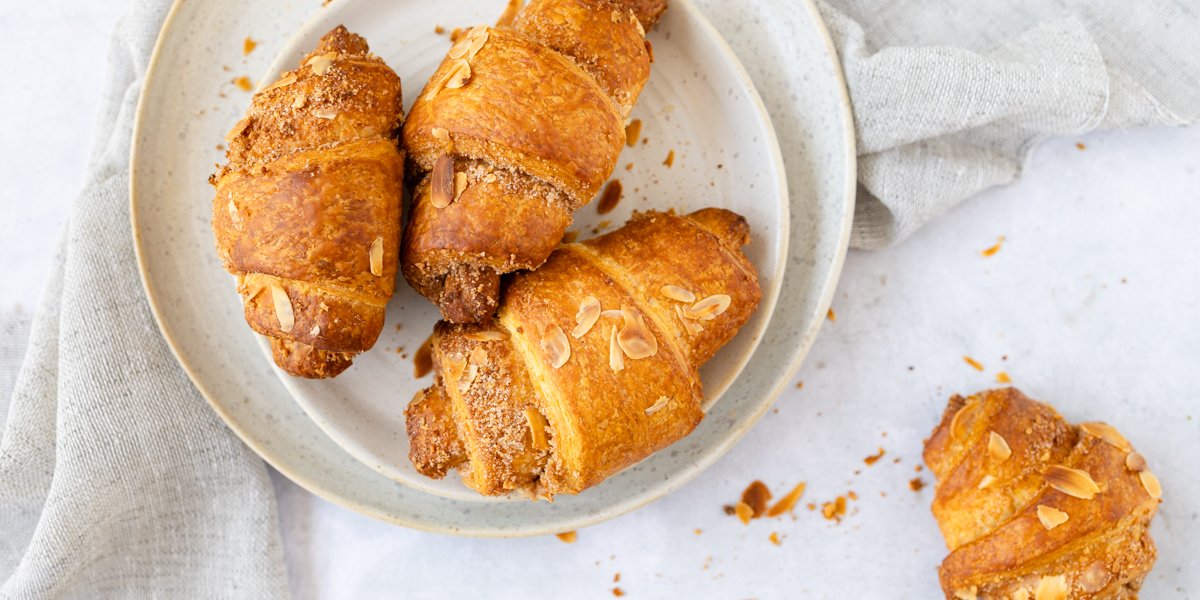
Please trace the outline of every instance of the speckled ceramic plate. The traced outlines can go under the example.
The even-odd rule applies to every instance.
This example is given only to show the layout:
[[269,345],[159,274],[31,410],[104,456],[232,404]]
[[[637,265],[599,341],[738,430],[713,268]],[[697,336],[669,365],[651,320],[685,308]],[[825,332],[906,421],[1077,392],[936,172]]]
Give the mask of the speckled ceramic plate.
[[[458,482],[432,483],[410,472],[401,413],[413,391],[429,382],[412,378],[411,355],[435,321],[435,310],[401,283],[389,310],[389,325],[374,350],[358,359],[350,371],[332,382],[304,382],[279,376],[242,320],[240,303],[214,252],[209,224],[210,187],[203,182],[221,156],[216,146],[250,100],[232,82],[241,76],[270,81],[282,66],[291,66],[324,30],[340,22],[363,34],[404,80],[407,98],[416,94],[449,42],[432,31],[493,20],[499,0],[470,0],[447,10],[444,4],[407,1],[340,0],[326,9],[289,3],[179,0],[165,24],[143,89],[134,136],[132,197],[134,233],[147,294],[164,335],[193,381],[235,432],[277,469],[314,493],[365,514],[418,528],[471,535],[527,535],[573,529],[621,514],[676,489],[725,453],[763,414],[809,348],[827,308],[844,255],[853,208],[854,154],[850,115],[840,72],[815,8],[804,3],[701,3],[699,9],[677,0],[652,38],[656,48],[654,74],[635,115],[643,120],[646,142],[625,151],[618,173],[628,192],[616,211],[600,218],[592,206],[577,215],[577,227],[585,234],[619,224],[634,209],[727,206],[749,217],[755,239],[749,250],[769,292],[762,308],[742,333],[703,373],[711,405],[704,423],[685,440],[579,496],[558,498],[554,503],[486,502],[466,493]],[[719,24],[750,71],[748,78],[703,13]],[[254,53],[242,55],[247,35],[259,43]],[[671,149],[676,155],[672,168],[661,164]]]

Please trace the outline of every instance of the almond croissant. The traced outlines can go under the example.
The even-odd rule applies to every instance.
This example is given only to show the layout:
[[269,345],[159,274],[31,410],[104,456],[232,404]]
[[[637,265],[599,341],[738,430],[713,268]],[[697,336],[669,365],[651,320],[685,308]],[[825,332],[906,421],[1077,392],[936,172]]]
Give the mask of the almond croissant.
[[1134,598],[1157,555],[1147,528],[1158,507],[1162,489],[1143,459],[1114,427],[1097,422],[1071,426],[1050,406],[1031,400],[1014,388],[989,391],[968,398],[952,397],[940,423],[925,446],[924,460],[939,480],[932,509],[951,551],[938,571],[946,598],[1048,600],[1105,598],[1116,599]]
[[293,375],[316,378],[335,376],[347,368],[356,354],[371,348],[382,329],[386,304],[393,292],[399,252],[403,159],[396,142],[402,118],[401,83],[395,72],[370,52],[364,39],[340,26],[325,35],[298,68],[255,95],[247,116],[229,134],[228,162],[209,180],[217,189],[212,211],[217,250],[227,270],[237,277],[247,322],[258,333],[270,337],[275,363]]
[[501,273],[537,268],[548,257],[572,222],[573,211],[589,202],[613,171],[625,140],[624,123],[649,76],[651,53],[643,35],[666,7],[666,0],[534,0],[519,13],[512,25],[500,28],[477,27],[464,34],[451,49],[412,108],[402,138],[418,180],[405,236],[402,261],[404,275],[417,291],[438,304],[444,319],[458,323],[484,322],[497,309]]
[[539,270],[517,275],[509,282],[495,322],[487,326],[438,323],[432,344],[437,383],[416,396],[406,411],[411,460],[421,473],[438,479],[458,467],[466,484],[483,494],[494,495],[520,489],[547,498],[560,493],[577,493],[686,436],[701,421],[703,392],[697,369],[736,334],[756,308],[761,295],[755,270],[739,249],[749,241],[748,224],[739,216],[723,209],[705,209],[684,217],[655,212],[635,215],[623,228],[585,242],[560,246]]

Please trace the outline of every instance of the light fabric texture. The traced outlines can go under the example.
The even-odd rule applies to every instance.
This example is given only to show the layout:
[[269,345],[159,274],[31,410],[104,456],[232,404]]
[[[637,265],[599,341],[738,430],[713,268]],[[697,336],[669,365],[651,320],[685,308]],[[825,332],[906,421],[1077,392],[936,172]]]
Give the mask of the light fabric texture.
[[[19,316],[0,319],[0,364],[7,418],[0,443],[0,598],[274,598],[288,595],[275,502],[265,465],[231,433],[190,384],[157,330],[142,292],[130,232],[128,159],[133,115],[142,76],[169,2],[137,2],[118,26],[110,49],[109,74],[85,189],[76,202],[60,247],[57,265],[31,329]],[[27,330],[29,342],[20,372],[10,384],[15,349]]]
[[851,245],[858,248],[880,248],[901,241],[937,215],[990,186],[1008,183],[1018,177],[1029,150],[1044,137],[1077,134],[1096,129],[1188,124],[1200,117],[1200,10],[1194,0],[1019,0],[972,2],[944,0],[826,0],[818,4],[842,60],[855,115],[859,158],[859,190]]
[[[178,368],[152,321],[137,274],[129,227],[127,158],[135,102],[152,46],[169,4],[167,0],[135,0],[113,38],[109,78],[87,180],[62,241],[57,268],[34,322],[20,315],[0,317],[0,419],[6,418],[0,449],[0,598],[127,597],[269,598],[287,596],[274,497],[265,466],[226,429]],[[954,2],[946,0],[830,0],[819,5],[843,60],[858,127],[860,191],[852,244],[873,249],[900,241],[930,219],[982,189],[1014,180],[1029,149],[1043,136],[1075,134],[1096,128],[1186,124],[1200,115],[1200,14],[1184,0]]]

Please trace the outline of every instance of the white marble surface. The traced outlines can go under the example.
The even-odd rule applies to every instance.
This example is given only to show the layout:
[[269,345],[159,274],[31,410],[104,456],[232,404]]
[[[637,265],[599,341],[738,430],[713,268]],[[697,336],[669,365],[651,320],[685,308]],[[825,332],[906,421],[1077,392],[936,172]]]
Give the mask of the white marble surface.
[[[898,248],[880,252],[851,252],[834,305],[838,320],[827,325],[798,378],[805,386],[789,390],[753,433],[710,471],[668,498],[625,517],[580,532],[571,546],[552,538],[517,540],[468,540],[404,530],[369,520],[315,498],[279,476],[275,480],[293,590],[298,598],[545,596],[611,598],[614,586],[632,597],[820,598],[871,597],[934,598],[937,566],[945,550],[928,508],[931,488],[915,494],[907,487],[919,460],[920,442],[936,422],[948,394],[988,388],[1002,369],[1030,395],[1054,402],[1070,420],[1105,419],[1119,426],[1147,457],[1164,482],[1166,502],[1154,528],[1161,555],[1144,594],[1145,598],[1200,597],[1200,558],[1187,548],[1200,531],[1194,506],[1200,505],[1200,471],[1193,458],[1200,446],[1200,399],[1193,381],[1200,338],[1200,264],[1196,243],[1200,227],[1200,127],[1093,134],[1048,142],[1031,155],[1022,182],[986,193],[946,215]],[[0,2],[0,49],[8,58],[8,84],[0,92],[0,122],[6,143],[0,147],[0,252],[8,275],[0,279],[0,311],[31,310],[48,275],[56,239],[82,177],[109,32],[123,1],[17,3]],[[803,503],[828,501],[853,489],[859,498],[839,525],[801,508],[793,518],[741,524],[721,512],[756,477],[780,493],[799,480],[809,483]],[[1007,240],[995,257],[979,255],[1002,234]],[[888,454],[872,468],[861,461],[881,446]],[[984,373],[965,365],[964,354],[984,363]],[[772,531],[782,535],[781,547],[767,541]]]

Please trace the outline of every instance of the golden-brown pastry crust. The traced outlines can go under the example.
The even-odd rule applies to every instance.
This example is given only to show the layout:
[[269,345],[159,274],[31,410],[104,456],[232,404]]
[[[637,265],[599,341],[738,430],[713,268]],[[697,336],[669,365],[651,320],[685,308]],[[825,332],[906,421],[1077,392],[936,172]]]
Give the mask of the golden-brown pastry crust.
[[439,160],[449,156],[453,171],[461,175],[452,198],[433,198],[430,185],[422,183],[415,194],[402,259],[404,275],[418,291],[438,304],[445,318],[453,322],[481,322],[494,314],[500,274],[536,267],[544,261],[570,224],[573,211],[590,201],[614,169],[625,140],[623,123],[649,75],[650,53],[643,41],[644,29],[632,8],[609,0],[533,0],[508,28],[477,27],[464,35],[453,46],[413,106],[402,135],[416,181],[427,181]]
[[[932,509],[951,551],[938,571],[947,598],[1136,598],[1139,586],[1155,560],[1155,550],[1147,529],[1159,502],[1143,481],[1144,462],[1129,458],[1134,449],[1115,429],[1103,424],[1070,425],[1050,406],[1031,400],[1014,388],[988,391],[969,398],[953,397],[925,449],[925,461],[939,480]],[[1064,467],[1086,474],[1071,473],[1065,484],[1061,477]],[[1051,593],[1061,585],[1069,597]]]
[[229,135],[228,163],[210,179],[217,191],[213,206],[213,226],[218,252],[227,270],[237,276],[247,321],[255,331],[271,338],[276,363],[294,376],[332,377],[348,367],[354,355],[372,347],[382,328],[386,303],[392,294],[398,265],[403,158],[397,147],[397,134],[402,118],[400,79],[377,57],[370,54],[365,40],[340,26],[325,35],[297,70],[286,72],[275,83],[256,94],[247,115]]
[[[699,366],[730,340],[755,310],[761,295],[754,269],[739,248],[749,241],[747,224],[739,215],[720,209],[706,209],[685,217],[655,212],[636,215],[625,227],[590,241],[561,246],[539,270],[518,275],[508,284],[497,317],[489,326],[438,324],[433,340],[433,359],[438,378],[434,387],[418,395],[408,410],[411,457],[418,470],[432,477],[442,477],[449,467],[460,467],[465,483],[485,495],[524,489],[541,496],[580,492],[687,435],[703,418]],[[635,320],[654,341],[657,352],[623,351],[615,339]],[[695,294],[687,303],[663,294],[667,285]],[[580,327],[577,318],[592,303],[593,325]],[[704,305],[720,305],[710,312],[689,312]],[[570,347],[566,358],[553,339]],[[447,417],[457,424],[453,429],[445,425]],[[466,452],[449,450],[461,443]]]

